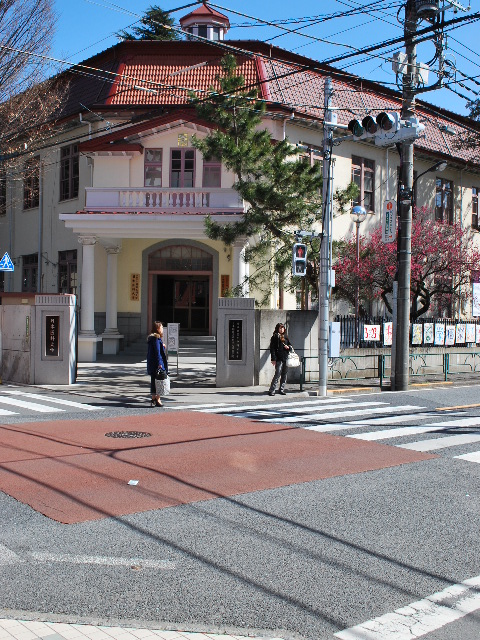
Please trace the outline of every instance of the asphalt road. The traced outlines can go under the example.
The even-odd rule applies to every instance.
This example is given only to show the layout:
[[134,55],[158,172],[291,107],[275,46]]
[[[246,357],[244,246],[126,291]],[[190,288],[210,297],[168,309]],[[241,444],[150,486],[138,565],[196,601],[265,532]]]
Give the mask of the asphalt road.
[[[308,429],[319,438],[332,434],[355,444],[358,457],[366,441],[434,455],[429,459],[350,474],[342,466],[336,476],[142,512],[67,525],[57,522],[0,491],[0,608],[5,612],[51,612],[66,620],[135,621],[147,626],[159,622],[188,630],[222,630],[322,640],[336,638],[377,638],[382,640],[424,637],[428,640],[477,640],[480,635],[480,559],[479,530],[480,464],[474,456],[480,449],[480,386],[449,387],[436,386],[404,393],[341,395],[322,402],[317,398],[233,399],[233,404],[205,403],[191,407],[187,397],[162,412],[173,415],[178,408],[191,412],[191,429],[198,427],[199,415],[230,416],[270,425],[276,423]],[[122,401],[12,387],[0,389],[0,408],[13,413],[0,416],[0,426],[42,422],[51,427],[57,420],[98,420],[150,416],[154,410]],[[365,627],[347,633],[343,630],[365,624],[378,635],[366,635]],[[37,413],[34,404],[63,410]],[[53,402],[47,398],[79,403],[81,407]],[[4,429],[0,428],[0,449],[5,448]]]

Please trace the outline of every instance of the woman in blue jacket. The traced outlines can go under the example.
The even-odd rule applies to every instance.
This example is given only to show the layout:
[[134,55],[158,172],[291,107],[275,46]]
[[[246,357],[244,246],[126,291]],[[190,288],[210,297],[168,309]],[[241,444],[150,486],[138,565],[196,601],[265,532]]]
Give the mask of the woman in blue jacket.
[[148,348],[147,349],[147,372],[151,378],[150,390],[151,392],[151,407],[155,406],[159,407],[163,406],[159,396],[156,392],[156,380],[155,376],[159,367],[168,373],[168,366],[165,348],[163,341],[163,325],[160,321],[155,321],[152,326],[152,330],[147,339]]

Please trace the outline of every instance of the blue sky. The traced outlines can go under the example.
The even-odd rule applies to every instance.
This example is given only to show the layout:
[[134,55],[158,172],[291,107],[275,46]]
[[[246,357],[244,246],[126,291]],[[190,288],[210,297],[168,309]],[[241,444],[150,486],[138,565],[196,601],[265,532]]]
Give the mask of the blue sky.
[[[403,27],[397,20],[397,9],[403,4],[401,0],[335,0],[297,4],[281,0],[264,0],[262,4],[255,0],[230,0],[229,4],[211,5],[229,16],[232,27],[226,38],[269,40],[276,45],[319,61],[349,53],[355,48],[362,48],[402,35]],[[158,4],[166,11],[189,4],[188,0],[174,4],[150,0],[55,0],[58,22],[52,53],[53,57],[74,63],[85,59],[113,45],[118,41],[114,34],[135,22],[151,4]],[[458,70],[456,78],[471,89],[480,90],[480,22],[459,26],[448,34],[446,57]],[[384,59],[382,50],[373,55],[351,58],[333,65],[371,80],[385,82],[394,88],[395,78],[389,61]],[[423,94],[420,98],[461,114],[467,114],[466,100],[444,87],[438,91]],[[287,33],[276,27],[255,23],[255,17],[265,21],[312,19],[302,23],[285,22],[284,27],[292,30],[301,28],[301,34]],[[435,52],[431,42],[419,46],[419,62],[428,62]],[[325,16],[362,8],[363,13],[326,20]],[[474,94],[458,84],[452,87],[466,96],[474,98]],[[450,10],[446,14],[447,19],[457,18],[467,14]],[[480,10],[480,0],[472,0],[470,14]],[[195,8],[191,7],[171,14],[177,19]],[[233,11],[245,14],[250,17],[237,16]],[[466,80],[461,73],[475,80]],[[469,0],[462,0],[462,4],[466,6]],[[327,43],[315,39],[326,39]]]

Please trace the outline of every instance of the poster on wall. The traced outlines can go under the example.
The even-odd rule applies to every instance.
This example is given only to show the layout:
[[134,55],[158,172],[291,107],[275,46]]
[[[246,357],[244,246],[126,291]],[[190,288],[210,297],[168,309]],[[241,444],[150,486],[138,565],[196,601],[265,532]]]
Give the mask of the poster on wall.
[[470,323],[466,325],[466,335],[465,339],[466,343],[471,343],[469,344],[475,343],[476,339],[476,336],[475,325]]
[[445,326],[442,324],[435,324],[435,335],[434,344],[438,346],[441,346],[445,344]]
[[423,330],[423,328],[421,324],[413,324],[412,329],[412,345],[418,345],[422,344]]
[[364,341],[379,341],[381,336],[380,335],[380,325],[364,325],[364,338],[363,336]]
[[450,346],[454,345],[455,343],[455,338],[456,330],[455,325],[447,325],[445,328],[445,345]]
[[393,342],[393,322],[385,322],[383,325],[383,331],[384,329],[383,338],[383,345],[386,346],[391,346]]
[[432,323],[425,323],[423,327],[424,327],[424,343],[427,344],[433,344],[434,342],[434,324]]
[[474,317],[480,317],[480,283],[474,282],[472,285],[472,300],[473,298],[472,315]]
[[464,324],[457,324],[456,327],[456,336],[455,340],[457,344],[464,344],[465,342],[466,332],[466,328]]

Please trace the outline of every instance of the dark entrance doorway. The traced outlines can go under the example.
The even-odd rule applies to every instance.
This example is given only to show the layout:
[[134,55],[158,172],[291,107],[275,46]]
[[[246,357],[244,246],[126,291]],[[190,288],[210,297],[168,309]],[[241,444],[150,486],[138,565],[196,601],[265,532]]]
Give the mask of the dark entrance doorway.
[[207,335],[209,331],[210,311],[210,284],[209,279],[204,276],[178,276],[156,275],[153,279],[154,316],[165,323],[171,322],[179,323],[181,332],[187,334]]
[[186,245],[173,245],[157,251],[149,255],[149,317],[149,324],[156,319],[166,323],[171,322],[180,324],[180,333],[190,335],[209,335],[211,331],[211,311],[213,259],[212,255],[199,248]]

